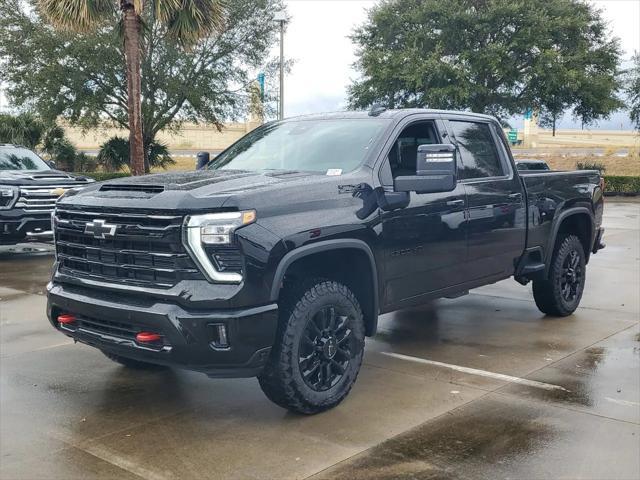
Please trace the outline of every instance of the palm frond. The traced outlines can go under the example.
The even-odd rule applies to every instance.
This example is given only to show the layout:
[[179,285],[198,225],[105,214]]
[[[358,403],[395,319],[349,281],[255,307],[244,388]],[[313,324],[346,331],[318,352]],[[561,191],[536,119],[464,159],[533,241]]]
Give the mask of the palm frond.
[[224,0],[155,0],[154,7],[154,12],[157,19],[166,25],[169,34],[184,46],[194,45],[198,40],[218,31],[222,28],[225,10]]
[[111,0],[38,0],[38,5],[41,12],[54,27],[65,30],[84,32],[89,30],[106,15],[114,10],[114,2]]

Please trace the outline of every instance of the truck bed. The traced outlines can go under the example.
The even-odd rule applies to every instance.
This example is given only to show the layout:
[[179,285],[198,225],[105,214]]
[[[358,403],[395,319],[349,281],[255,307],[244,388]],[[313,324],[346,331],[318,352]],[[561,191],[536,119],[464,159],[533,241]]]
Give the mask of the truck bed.
[[528,235],[526,244],[528,249],[542,247],[546,252],[549,248],[548,239],[552,238],[551,231],[554,219],[558,213],[570,207],[583,206],[591,211],[598,225],[602,216],[603,199],[600,183],[601,178],[599,172],[595,170],[579,170],[577,171],[522,171],[518,172],[524,184],[527,196]]

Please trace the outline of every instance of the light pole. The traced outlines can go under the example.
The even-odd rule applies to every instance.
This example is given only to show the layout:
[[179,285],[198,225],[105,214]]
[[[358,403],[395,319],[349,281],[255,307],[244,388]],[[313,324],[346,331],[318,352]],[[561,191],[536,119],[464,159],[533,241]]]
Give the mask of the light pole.
[[286,20],[286,13],[283,11],[279,11],[274,13],[274,21],[280,22],[280,47],[279,74],[280,76],[279,81],[280,85],[279,94],[279,118],[281,121],[284,117],[284,27]]

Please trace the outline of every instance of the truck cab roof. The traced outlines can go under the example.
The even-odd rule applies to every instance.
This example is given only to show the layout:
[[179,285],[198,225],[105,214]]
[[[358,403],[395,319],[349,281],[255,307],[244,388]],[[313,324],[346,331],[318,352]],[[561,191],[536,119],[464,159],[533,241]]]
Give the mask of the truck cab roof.
[[398,120],[410,115],[423,114],[472,117],[484,120],[496,120],[493,116],[470,112],[432,109],[412,108],[410,109],[385,109],[380,111],[380,113],[374,114],[370,111],[358,110],[360,111],[340,111],[314,114],[310,114],[292,117],[286,119],[283,121],[316,120],[346,118],[386,118]]

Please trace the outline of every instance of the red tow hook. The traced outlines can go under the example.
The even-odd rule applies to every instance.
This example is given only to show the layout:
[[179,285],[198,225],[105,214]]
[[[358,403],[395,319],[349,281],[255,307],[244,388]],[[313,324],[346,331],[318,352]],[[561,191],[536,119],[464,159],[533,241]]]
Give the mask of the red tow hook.
[[162,336],[156,333],[148,332],[141,332],[136,335],[136,341],[140,343],[153,343],[158,342],[162,340]]
[[67,325],[72,324],[76,322],[76,318],[75,315],[69,314],[62,314],[57,317],[57,321],[61,324],[63,324]]

